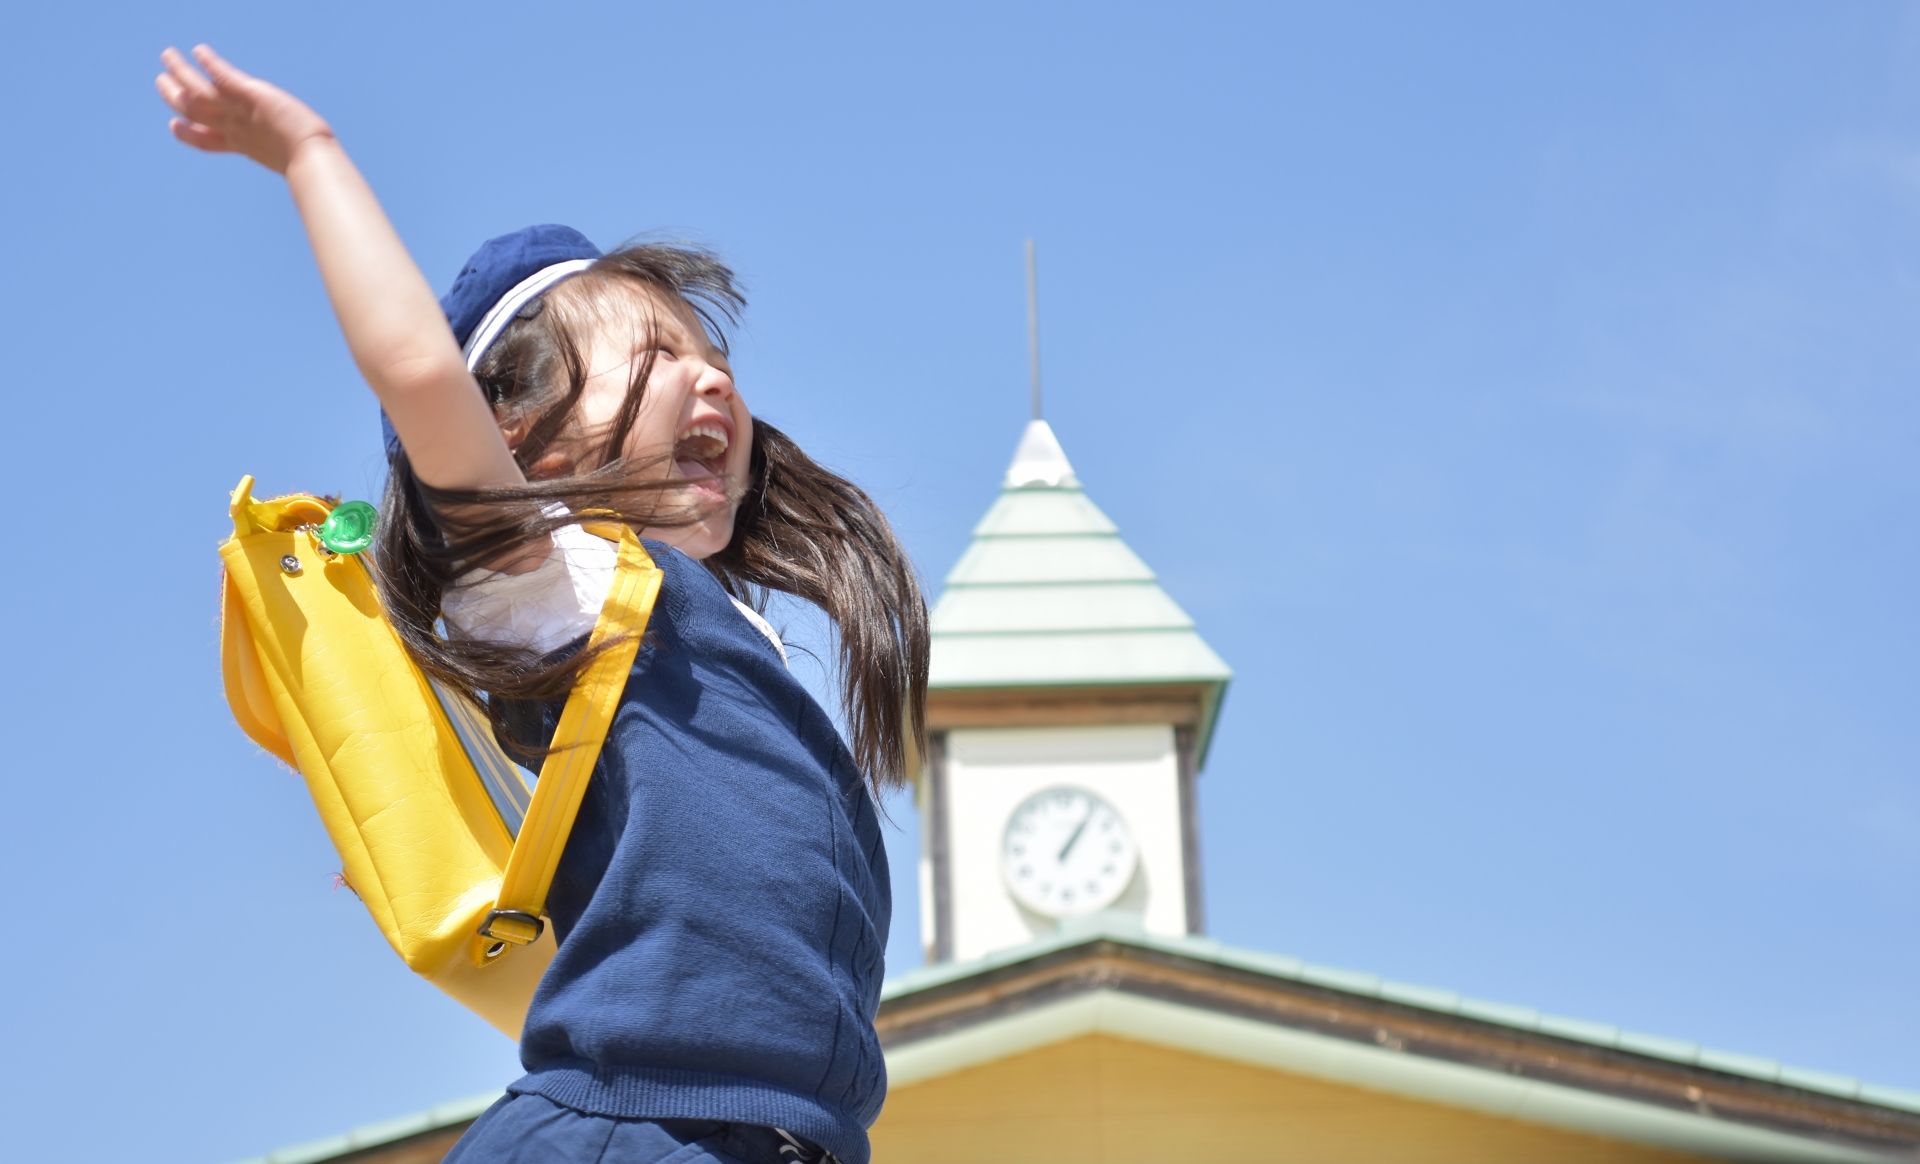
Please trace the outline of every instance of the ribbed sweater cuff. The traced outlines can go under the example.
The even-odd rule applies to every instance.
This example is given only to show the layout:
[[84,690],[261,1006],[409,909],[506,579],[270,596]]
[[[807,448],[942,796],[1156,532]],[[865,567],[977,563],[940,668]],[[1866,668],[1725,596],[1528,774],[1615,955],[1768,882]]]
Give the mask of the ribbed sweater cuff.
[[870,1148],[865,1128],[845,1114],[832,1111],[813,1098],[756,1081],[716,1073],[634,1068],[597,1068],[588,1060],[564,1058],[548,1061],[508,1087],[508,1092],[540,1095],[556,1103],[587,1114],[632,1119],[694,1119],[736,1122],[781,1128],[816,1142],[847,1164],[869,1164]]

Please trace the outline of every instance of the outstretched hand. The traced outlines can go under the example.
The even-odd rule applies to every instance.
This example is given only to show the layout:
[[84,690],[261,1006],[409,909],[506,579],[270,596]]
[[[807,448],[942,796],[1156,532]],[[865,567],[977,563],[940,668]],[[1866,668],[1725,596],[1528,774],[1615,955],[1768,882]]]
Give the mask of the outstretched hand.
[[287,177],[288,191],[301,216],[330,299],[354,359],[396,427],[419,478],[442,488],[468,489],[518,485],[525,481],[488,403],[469,372],[438,301],[363,178],[322,118],[287,92],[238,70],[202,44],[193,50],[193,61],[170,47],[162,56],[166,71],[155,80],[160,94],[177,114],[171,132],[185,144],[204,151],[239,153]]
[[165,102],[178,114],[169,124],[175,138],[205,152],[237,152],[282,175],[300,145],[312,139],[330,139],[333,131],[321,117],[292,95],[231,65],[204,44],[191,50],[200,69],[171,47],[161,54],[166,70],[156,78],[156,85]]

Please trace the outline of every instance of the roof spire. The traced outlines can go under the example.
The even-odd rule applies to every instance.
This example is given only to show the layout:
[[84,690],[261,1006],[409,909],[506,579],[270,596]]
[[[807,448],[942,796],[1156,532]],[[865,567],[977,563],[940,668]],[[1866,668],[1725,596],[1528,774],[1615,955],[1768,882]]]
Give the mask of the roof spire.
[[[975,529],[972,543],[950,573],[932,613],[931,699],[942,691],[1098,687],[1110,692],[1126,686],[1180,685],[1199,699],[1193,722],[1202,756],[1231,671],[1198,634],[1190,617],[1160,588],[1151,569],[1123,542],[1116,527],[1085,494],[1047,421],[1029,421],[995,503]],[[974,726],[1013,726],[1051,720],[970,720]]]
[[1080,484],[1056,437],[1047,422],[1036,418],[1028,423],[1007,472],[1002,488],[1044,487],[1078,489]]
[[1033,239],[1028,238],[1025,243],[1030,359],[1031,397],[1032,421],[1042,420],[1040,362],[1035,247]]

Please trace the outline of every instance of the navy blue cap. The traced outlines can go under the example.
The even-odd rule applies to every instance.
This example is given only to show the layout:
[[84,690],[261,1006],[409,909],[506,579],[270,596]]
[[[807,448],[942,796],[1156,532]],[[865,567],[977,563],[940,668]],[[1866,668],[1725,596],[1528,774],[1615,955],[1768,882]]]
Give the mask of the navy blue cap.
[[529,227],[486,241],[466,263],[449,292],[440,301],[458,342],[464,346],[489,310],[520,283],[545,268],[570,260],[597,259],[603,253],[581,233],[567,226],[550,224]]
[[[563,225],[545,224],[528,227],[487,241],[467,260],[449,292],[439,300],[457,342],[465,348],[481,323],[505,297],[536,274],[553,266],[597,259],[603,253],[579,231]],[[401,447],[398,437],[383,410],[381,417],[384,442],[390,455]],[[469,366],[476,362],[480,352],[470,353]]]

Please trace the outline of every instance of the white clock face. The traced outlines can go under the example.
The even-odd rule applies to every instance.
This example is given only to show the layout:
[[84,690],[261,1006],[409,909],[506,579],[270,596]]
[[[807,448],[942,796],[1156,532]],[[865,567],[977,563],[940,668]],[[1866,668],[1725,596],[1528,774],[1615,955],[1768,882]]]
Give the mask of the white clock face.
[[1131,880],[1137,861],[1137,848],[1121,816],[1100,797],[1084,789],[1063,786],[1042,790],[1024,801],[1011,815],[1003,841],[1003,871],[1008,887],[1018,901],[1040,914],[1058,918],[1088,914],[1114,903]]

